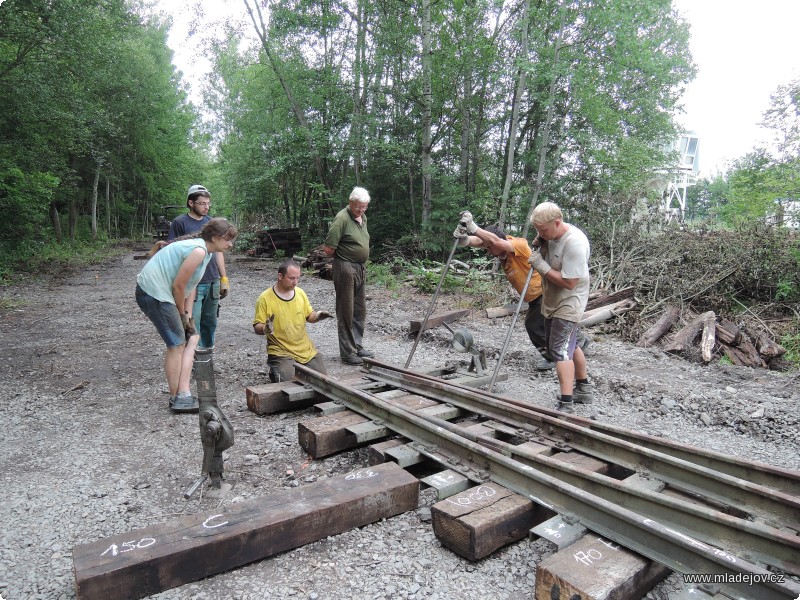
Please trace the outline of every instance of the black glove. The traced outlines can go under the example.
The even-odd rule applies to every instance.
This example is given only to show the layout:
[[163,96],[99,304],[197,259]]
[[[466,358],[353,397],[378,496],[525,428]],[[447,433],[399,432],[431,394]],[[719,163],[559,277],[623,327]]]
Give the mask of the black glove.
[[181,316],[181,321],[186,335],[186,339],[192,336],[197,334],[193,317],[190,317],[188,313],[182,313]]
[[271,315],[266,323],[264,328],[265,334],[270,334],[274,333],[274,324],[275,314]]

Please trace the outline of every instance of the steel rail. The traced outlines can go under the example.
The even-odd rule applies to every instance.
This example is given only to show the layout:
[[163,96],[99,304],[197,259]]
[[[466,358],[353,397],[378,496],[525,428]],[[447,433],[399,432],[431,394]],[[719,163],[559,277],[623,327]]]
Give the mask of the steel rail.
[[[429,422],[439,429],[483,445],[488,445],[510,457],[516,456],[538,471],[629,508],[635,512],[669,523],[674,528],[686,534],[712,544],[723,544],[740,552],[749,553],[762,562],[800,575],[800,538],[770,526],[745,520],[708,507],[663,495],[649,490],[638,490],[630,488],[618,480],[580,468],[541,454],[531,453],[517,447],[487,438],[483,439],[459,426],[436,417],[419,414],[422,419]],[[357,411],[371,418],[376,418],[369,406],[361,406]],[[397,407],[411,414],[418,413]]]
[[524,408],[509,404],[500,399],[486,395],[448,393],[450,385],[443,381],[431,381],[411,373],[401,373],[380,368],[371,368],[369,378],[441,401],[448,402],[465,410],[485,415],[518,429],[529,436],[537,435],[567,443],[569,447],[595,457],[639,472],[645,470],[676,489],[709,498],[736,511],[748,511],[754,516],[764,519],[776,528],[789,526],[795,529],[800,528],[800,498],[759,485],[647,448],[642,448],[631,442],[538,412],[531,406]]
[[[509,404],[568,421],[588,429],[601,432],[633,443],[638,446],[649,448],[739,479],[770,488],[795,497],[800,497],[800,472],[786,469],[765,463],[741,458],[687,444],[682,444],[643,433],[573,415],[566,417],[564,413],[540,405],[490,393],[480,389],[470,388],[453,383],[448,383],[451,396],[487,397],[503,401]],[[395,365],[371,359],[365,359],[366,368],[377,367],[406,374],[414,375],[431,382],[442,383],[441,379],[413,371],[402,369]]]
[[[664,524],[536,469],[464,437],[450,432],[444,421],[438,424],[300,365],[295,367],[299,378],[319,392],[338,399],[349,408],[374,419],[380,419],[388,427],[402,436],[417,441],[416,447],[419,451],[478,482],[484,481],[488,478],[563,515],[574,515],[588,528],[609,539],[681,573],[700,573],[729,574],[730,581],[720,586],[755,600],[795,600],[800,593],[800,585],[792,581],[776,583],[770,572],[722,549],[704,543],[681,530],[681,524]],[[581,469],[562,464],[562,470],[573,474]],[[752,583],[735,582],[739,573]],[[702,511],[702,507],[697,507],[694,512]],[[462,461],[466,454],[467,465]]]

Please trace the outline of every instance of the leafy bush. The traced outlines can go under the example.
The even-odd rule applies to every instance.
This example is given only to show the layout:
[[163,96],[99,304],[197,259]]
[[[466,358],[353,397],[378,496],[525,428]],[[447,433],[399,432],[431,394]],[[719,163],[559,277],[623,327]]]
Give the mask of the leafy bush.
[[800,333],[792,333],[781,336],[780,343],[787,351],[783,358],[788,362],[792,364],[794,368],[800,368]]
[[367,262],[367,281],[372,284],[380,285],[387,289],[392,290],[397,289],[402,281],[398,277],[396,266],[403,263],[401,260],[397,259],[391,263],[383,263]]

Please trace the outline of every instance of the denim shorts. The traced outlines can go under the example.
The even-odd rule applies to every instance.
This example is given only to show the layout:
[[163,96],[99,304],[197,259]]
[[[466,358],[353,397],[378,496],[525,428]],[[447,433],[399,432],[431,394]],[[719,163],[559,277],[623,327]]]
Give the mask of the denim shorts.
[[578,330],[578,323],[555,317],[551,319],[545,319],[545,334],[547,342],[547,347],[553,361],[568,361],[572,360],[576,346],[576,341]]
[[141,310],[153,323],[168,348],[183,345],[186,341],[185,333],[178,309],[175,304],[159,301],[145,292],[137,284],[136,289],[136,301]]

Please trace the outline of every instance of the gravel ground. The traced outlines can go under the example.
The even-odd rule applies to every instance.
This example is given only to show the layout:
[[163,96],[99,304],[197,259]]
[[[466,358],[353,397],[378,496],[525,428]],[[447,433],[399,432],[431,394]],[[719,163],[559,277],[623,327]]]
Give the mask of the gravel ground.
[[[264,346],[250,325],[257,294],[273,283],[278,262],[230,262],[231,297],[223,301],[215,357],[218,401],[235,428],[236,445],[225,453],[225,473],[234,489],[221,502],[198,493],[186,502],[182,495],[199,474],[202,456],[196,415],[172,415],[167,408],[167,392],[162,373],[163,344],[133,300],[135,276],[142,266],[131,253],[81,272],[63,272],[0,290],[0,347],[3,429],[0,452],[4,490],[0,505],[6,524],[0,533],[0,595],[5,600],[20,598],[62,599],[76,597],[71,551],[75,545],[301,485],[366,466],[367,452],[362,449],[312,462],[297,443],[297,423],[314,415],[313,409],[258,418],[246,409],[244,387],[266,381]],[[534,590],[536,564],[555,550],[547,541],[521,541],[473,564],[442,548],[424,514],[435,499],[429,489],[422,494],[420,509],[157,595],[153,598],[322,599],[466,599],[488,591],[497,600],[531,598]],[[597,386],[594,405],[577,407],[580,414],[690,444],[800,470],[798,375],[735,367],[694,365],[654,349],[641,349],[593,331],[589,354],[590,375]],[[393,291],[370,286],[365,344],[382,360],[403,365],[414,340],[407,335],[408,320],[423,315],[430,298],[403,287]],[[532,349],[519,322],[507,354],[508,381],[495,385],[498,393],[553,407],[557,388],[555,374],[532,375]],[[482,311],[474,310],[458,324],[468,327],[491,358],[501,347],[511,319],[487,320]],[[334,377],[357,370],[339,362],[334,319],[308,326]],[[436,366],[454,358],[445,329],[424,336],[411,367]],[[301,282],[315,308],[334,311],[333,283],[306,275]],[[646,596],[663,600],[680,585],[674,574]],[[438,301],[437,310],[469,307],[467,298],[449,294]]]

